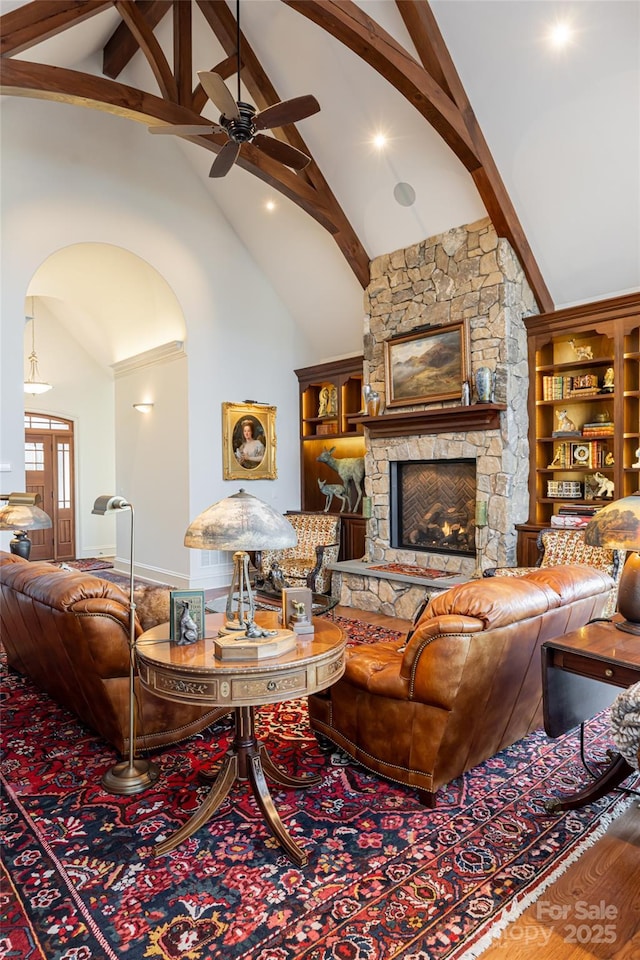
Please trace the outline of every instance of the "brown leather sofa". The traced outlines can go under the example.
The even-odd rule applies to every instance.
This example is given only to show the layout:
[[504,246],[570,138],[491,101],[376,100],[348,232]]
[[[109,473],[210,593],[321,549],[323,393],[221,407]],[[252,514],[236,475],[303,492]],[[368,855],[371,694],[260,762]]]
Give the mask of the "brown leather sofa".
[[[55,700],[75,713],[80,720],[112,744],[121,755],[127,755],[129,740],[129,607],[127,595],[115,584],[81,572],[69,572],[47,563],[28,562],[15,555],[0,551],[0,575],[1,595],[0,616],[1,640],[11,667],[29,678]],[[157,697],[139,686],[136,679],[136,750],[155,749],[183,740],[202,730],[228,712],[226,708],[206,708],[176,703]],[[143,631],[137,621],[136,636]]]
[[538,569],[519,579],[500,578],[476,580],[456,586],[430,600],[406,639],[350,648],[344,676],[328,690],[309,697],[310,724],[321,740],[327,737],[365,767],[385,778],[417,788],[423,802],[433,807],[437,789],[542,725],[542,678],[540,649],[543,642],[572,630],[601,615],[613,583],[606,573],[580,566]]

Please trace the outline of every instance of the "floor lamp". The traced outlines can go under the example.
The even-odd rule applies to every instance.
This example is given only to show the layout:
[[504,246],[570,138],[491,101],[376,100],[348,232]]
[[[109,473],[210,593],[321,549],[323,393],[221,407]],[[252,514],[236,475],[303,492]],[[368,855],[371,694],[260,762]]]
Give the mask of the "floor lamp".
[[92,513],[99,515],[124,511],[130,511],[131,516],[130,533],[129,642],[129,742],[128,759],[117,763],[106,772],[102,779],[102,787],[108,792],[121,795],[131,795],[143,791],[157,780],[160,772],[159,767],[151,761],[135,757],[135,612],[134,589],[134,506],[123,497],[111,495],[102,495],[96,499]]

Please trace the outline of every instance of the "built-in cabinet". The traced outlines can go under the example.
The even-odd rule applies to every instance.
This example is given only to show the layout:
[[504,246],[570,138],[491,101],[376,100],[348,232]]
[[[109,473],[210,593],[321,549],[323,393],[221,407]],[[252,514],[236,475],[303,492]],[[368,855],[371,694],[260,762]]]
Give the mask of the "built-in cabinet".
[[640,294],[626,296],[527,318],[530,384],[529,398],[530,442],[530,514],[528,523],[519,527],[518,565],[532,565],[537,557],[536,539],[540,529],[550,525],[552,517],[599,505],[636,492],[640,485]]
[[[301,507],[305,511],[321,511],[325,509],[327,495],[321,488],[321,484],[340,484],[340,477],[332,467],[317,458],[328,453],[337,460],[344,457],[364,457],[365,445],[363,425],[351,421],[362,409],[363,357],[357,356],[295,370],[299,382],[300,414]],[[342,538],[340,559],[360,558],[364,554],[366,527],[362,499],[356,511],[341,510],[342,502],[335,496],[329,508],[330,513],[342,513]]]

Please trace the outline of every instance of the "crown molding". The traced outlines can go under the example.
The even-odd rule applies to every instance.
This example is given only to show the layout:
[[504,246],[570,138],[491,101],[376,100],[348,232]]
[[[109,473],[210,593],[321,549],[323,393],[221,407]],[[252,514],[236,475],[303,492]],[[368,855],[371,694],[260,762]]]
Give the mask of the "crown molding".
[[110,365],[114,372],[114,377],[118,378],[126,375],[137,369],[187,357],[184,348],[184,341],[171,341],[152,349],[122,360]]

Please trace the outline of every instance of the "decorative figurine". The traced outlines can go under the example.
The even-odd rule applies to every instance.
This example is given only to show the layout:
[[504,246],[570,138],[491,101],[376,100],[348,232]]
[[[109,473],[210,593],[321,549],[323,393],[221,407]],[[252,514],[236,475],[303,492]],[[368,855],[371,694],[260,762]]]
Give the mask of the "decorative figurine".
[[595,496],[600,499],[612,499],[614,494],[614,482],[606,477],[600,472],[593,473],[593,480],[598,484],[598,486],[595,492]]
[[569,417],[566,409],[561,409],[556,411],[556,415],[558,422],[557,432],[562,432],[571,433],[576,432],[576,424]]
[[189,601],[185,600],[183,603],[183,611],[180,618],[179,625],[179,636],[176,641],[177,645],[189,645],[195,642],[198,638],[198,628],[196,623],[190,613],[189,605]]
[[340,513],[344,511],[347,505],[347,498],[345,488],[343,484],[331,484],[324,481],[318,477],[318,484],[321,492],[325,494],[326,499],[325,503],[324,512],[328,512],[334,496],[338,498],[341,502]]
[[610,393],[614,391],[614,370],[612,366],[606,369],[603,380],[603,385],[600,392]]
[[335,385],[331,384],[321,388],[319,395],[319,399],[318,418],[333,417],[337,416],[337,389]]
[[[334,446],[328,450],[324,450],[315,460],[326,464],[338,474],[345,488],[348,504],[349,512],[357,511],[363,492],[362,487],[365,469],[364,464],[364,457],[345,457],[337,459],[332,455],[336,447]],[[354,486],[357,496],[355,507],[352,504],[349,488],[350,482]]]
[[636,461],[632,464],[632,468],[640,468],[640,447],[635,450]]
[[576,345],[574,338],[568,341],[577,358],[580,360],[588,360],[593,359],[593,348],[589,345]]

